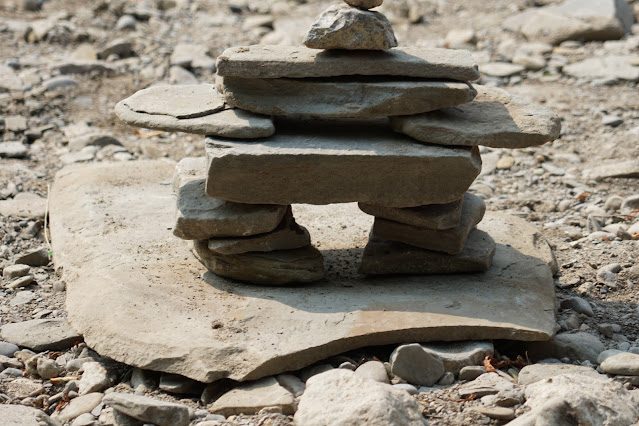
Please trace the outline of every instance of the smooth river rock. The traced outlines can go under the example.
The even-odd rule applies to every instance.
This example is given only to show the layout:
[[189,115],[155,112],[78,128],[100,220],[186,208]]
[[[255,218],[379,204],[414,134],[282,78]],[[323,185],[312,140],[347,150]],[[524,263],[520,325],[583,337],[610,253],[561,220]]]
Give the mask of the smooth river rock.
[[253,203],[286,205],[296,203],[323,204],[358,201],[395,207],[409,207],[438,203],[447,203],[461,198],[480,171],[481,165],[478,150],[461,147],[451,148],[417,143],[407,137],[396,134],[386,127],[386,121],[319,121],[278,120],[278,133],[257,143],[249,140],[232,141],[211,137],[206,138],[206,151],[209,162],[206,192],[210,196],[240,203]]
[[364,10],[344,4],[331,6],[319,15],[312,24],[304,39],[304,45],[309,48],[318,49],[374,50],[385,50],[398,46],[391,23],[382,13]]
[[560,118],[549,109],[532,103],[525,99],[513,95],[502,89],[491,87],[476,85],[474,87],[478,93],[474,101],[466,104],[418,115],[391,117],[391,124],[395,130],[421,141],[443,145],[475,146],[480,145],[498,148],[521,148],[539,145],[557,139],[561,129]]
[[161,160],[130,163],[103,163],[70,167],[59,172],[52,188],[50,203],[51,233],[55,266],[61,269],[68,284],[66,306],[71,324],[84,335],[87,345],[102,355],[138,368],[180,374],[206,383],[227,377],[243,382],[301,368],[340,353],[362,347],[427,341],[492,339],[547,340],[554,334],[554,281],[545,259],[552,255],[548,246],[526,221],[498,213],[488,213],[479,226],[498,242],[492,268],[482,274],[364,278],[355,271],[373,219],[353,204],[321,206],[293,205],[295,219],[309,230],[316,246],[321,248],[327,267],[326,279],[309,286],[269,287],[246,285],[208,273],[189,251],[189,243],[174,236],[171,231],[175,201],[171,186],[162,183],[171,178],[175,164]]
[[366,213],[374,216],[418,227],[436,229],[448,229],[458,227],[461,218],[462,206],[464,198],[445,204],[433,204],[408,208],[396,208],[364,203],[359,203],[360,209]]
[[361,51],[319,50],[298,46],[255,45],[227,48],[217,59],[217,74],[221,76],[234,76],[248,78],[288,78],[329,77],[349,75],[377,75],[448,79],[462,81],[473,81],[479,78],[478,68],[469,51],[435,48],[406,47],[384,51]]
[[476,91],[467,83],[423,80],[392,79],[387,77],[351,77],[312,79],[290,79],[286,78],[252,79],[237,77],[224,77],[219,79],[219,87],[228,103],[239,108],[257,113],[271,115],[303,116],[345,118],[364,118],[386,116],[417,114],[469,102],[475,97]]

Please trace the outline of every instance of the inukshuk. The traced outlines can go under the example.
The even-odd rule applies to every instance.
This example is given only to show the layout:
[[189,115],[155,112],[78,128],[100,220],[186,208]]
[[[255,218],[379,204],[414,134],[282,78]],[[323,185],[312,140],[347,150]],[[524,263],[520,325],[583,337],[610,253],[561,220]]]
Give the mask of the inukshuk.
[[321,204],[359,202],[360,209],[376,218],[359,268],[362,274],[423,274],[479,272],[489,269],[496,246],[491,236],[475,228],[486,212],[483,200],[466,192],[482,168],[478,145],[503,148],[520,148],[542,144],[557,138],[560,128],[559,118],[548,110],[499,89],[469,84],[479,78],[478,68],[468,51],[424,48],[399,48],[390,23],[382,14],[367,10],[380,5],[382,0],[347,0],[347,4],[330,7],[315,20],[304,41],[306,47],[254,46],[228,48],[217,58],[217,85],[161,86],[144,89],[116,105],[116,112],[124,122],[148,128],[205,134],[206,158],[186,158],[177,165],[174,182],[178,205],[174,235],[194,242],[194,253],[215,274],[247,282],[272,285],[321,280],[324,274],[322,254],[312,246],[309,232],[294,221],[291,203]]

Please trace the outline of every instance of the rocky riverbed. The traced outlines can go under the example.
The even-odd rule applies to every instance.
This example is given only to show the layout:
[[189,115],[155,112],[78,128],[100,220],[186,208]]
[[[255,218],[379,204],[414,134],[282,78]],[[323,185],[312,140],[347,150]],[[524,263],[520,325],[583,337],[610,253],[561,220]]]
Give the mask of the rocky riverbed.
[[127,127],[115,117],[115,103],[152,84],[214,83],[216,57],[227,47],[254,44],[300,45],[314,18],[331,4],[325,1],[175,0],[105,0],[87,3],[75,0],[6,0],[0,4],[0,257],[1,284],[0,413],[6,424],[138,425],[235,425],[332,424],[417,424],[422,420],[434,425],[559,423],[561,419],[582,424],[632,424],[639,420],[638,400],[639,372],[639,92],[639,1],[531,0],[470,2],[457,0],[387,1],[378,9],[392,22],[399,46],[444,47],[470,49],[481,73],[480,84],[500,87],[552,109],[562,117],[562,134],[556,141],[539,147],[514,150],[482,148],[483,170],[470,191],[484,200],[489,211],[505,212],[529,221],[548,241],[556,254],[557,335],[550,343],[524,344],[506,340],[455,345],[397,345],[357,349],[299,370],[242,385],[226,380],[205,384],[174,375],[143,370],[112,361],[89,349],[66,321],[64,272],[53,267],[47,217],[49,191],[56,173],[66,165],[102,162],[134,163],[145,160],[205,155],[202,137]]

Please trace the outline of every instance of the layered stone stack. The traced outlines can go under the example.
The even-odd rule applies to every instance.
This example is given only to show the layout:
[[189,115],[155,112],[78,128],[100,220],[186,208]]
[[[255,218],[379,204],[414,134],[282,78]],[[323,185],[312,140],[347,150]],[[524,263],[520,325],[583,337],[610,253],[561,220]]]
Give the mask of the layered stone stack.
[[347,0],[347,5],[330,7],[316,19],[305,39],[306,47],[256,46],[229,48],[218,57],[216,89],[209,85],[146,89],[119,103],[115,110],[124,121],[150,128],[206,134],[206,159],[184,159],[177,167],[174,184],[178,200],[175,236],[194,241],[194,250],[203,263],[215,274],[259,284],[280,284],[315,281],[323,277],[322,254],[311,246],[309,232],[295,223],[290,206],[297,203],[320,204],[359,202],[361,210],[376,217],[359,271],[365,274],[413,274],[477,272],[489,269],[496,245],[488,234],[475,229],[486,211],[482,200],[466,192],[482,168],[478,145],[515,148],[541,144],[559,136],[559,119],[552,113],[498,89],[470,85],[480,76],[469,52],[449,49],[398,48],[391,25],[382,14],[367,10],[381,4],[381,0]]

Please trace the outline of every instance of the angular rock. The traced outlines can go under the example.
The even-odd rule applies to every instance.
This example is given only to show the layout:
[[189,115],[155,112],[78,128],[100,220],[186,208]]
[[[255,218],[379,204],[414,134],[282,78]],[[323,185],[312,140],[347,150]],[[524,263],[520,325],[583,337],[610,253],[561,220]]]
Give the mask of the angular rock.
[[235,138],[260,138],[272,135],[275,131],[272,119],[264,116],[260,116],[250,112],[237,109],[225,109],[202,117],[180,119],[167,115],[156,115],[136,112],[132,110],[121,101],[115,107],[116,115],[124,122],[134,126],[172,132],[181,132]]
[[174,235],[182,239],[191,240],[201,240],[216,237],[232,237],[253,235],[273,231],[281,222],[287,210],[287,205],[278,205],[242,204],[223,200],[207,196],[205,192],[206,183],[205,178],[188,182],[179,188],[177,194],[177,205],[175,225],[173,229]]
[[10,142],[0,142],[0,158],[23,158],[27,157],[29,150],[27,146],[20,142],[8,141]]
[[485,213],[486,207],[482,199],[471,194],[467,194],[464,198],[460,222],[457,227],[445,230],[437,230],[426,228],[421,228],[380,218],[376,218],[373,226],[372,233],[375,237],[391,241],[395,241],[429,250],[444,252],[453,255],[460,254],[464,248],[470,231],[481,221]]
[[539,145],[557,139],[561,129],[560,119],[555,113],[544,107],[533,104],[525,99],[514,96],[502,89],[475,85],[478,94],[473,102],[455,107],[413,116],[391,117],[391,124],[395,130],[421,141],[443,145],[457,145],[470,146],[481,145],[498,148],[521,148]]
[[383,2],[383,0],[344,0],[345,2],[351,6],[356,7],[367,10],[370,9],[380,6]]
[[64,350],[78,343],[82,342],[82,336],[75,332],[68,323],[66,319],[37,319],[16,323],[4,324],[0,330],[3,340],[4,340],[22,347],[26,347],[35,351],[54,350]]
[[461,81],[473,81],[479,78],[478,68],[469,52],[458,50],[409,47],[384,51],[320,51],[299,46],[278,46],[255,45],[227,48],[217,59],[217,74],[221,76],[234,76],[246,78],[284,78],[332,77],[350,75],[377,75],[447,79]]
[[141,90],[121,102],[134,112],[155,115],[163,115],[181,119],[197,118],[213,114],[224,109],[224,98],[220,95],[212,84],[201,84],[197,85],[185,85],[173,86],[169,85],[155,86]]
[[110,371],[108,367],[99,362],[90,361],[84,363],[82,368],[84,370],[81,378],[78,384],[79,388],[79,394],[83,395],[104,390],[114,384],[116,378],[114,374]]
[[37,194],[25,192],[22,192],[15,195],[13,199],[1,200],[0,203],[0,215],[5,216],[10,216],[23,217],[31,219],[43,219],[46,211],[46,199],[41,197]]
[[387,372],[386,368],[382,362],[378,361],[369,361],[360,365],[355,371],[355,373],[361,376],[374,381],[382,383],[390,383]]
[[53,419],[62,422],[62,423],[70,421],[83,414],[90,413],[93,409],[99,405],[103,398],[103,393],[90,393],[75,398],[70,401],[69,404],[65,406],[63,410],[53,415]]
[[27,397],[33,397],[38,395],[45,391],[44,390],[43,386],[39,383],[29,379],[20,377],[6,383],[3,390],[5,394],[12,398],[17,399],[23,399]]
[[281,374],[276,377],[279,384],[292,393],[295,398],[299,397],[304,393],[306,386],[304,382],[299,378],[291,374]]
[[632,159],[634,160],[621,161],[615,160],[615,161],[584,169],[583,173],[583,177],[588,179],[601,180],[607,178],[634,178],[639,177],[639,161]]
[[27,276],[29,274],[30,268],[28,265],[16,264],[18,265],[12,265],[8,266],[3,269],[3,273],[2,275],[5,280],[11,280],[15,278]]
[[336,369],[313,377],[307,383],[307,388],[300,399],[299,406],[294,418],[296,424],[312,426],[330,425],[335,424],[353,425],[360,424],[364,418],[367,425],[375,426],[398,425],[426,425],[418,405],[407,392],[396,389],[388,385],[364,378],[350,371],[343,369]]
[[481,169],[478,151],[465,148],[448,148],[416,143],[403,136],[393,134],[382,121],[330,121],[280,120],[277,135],[254,143],[248,140],[232,141],[207,137],[206,149],[209,165],[206,193],[213,197],[243,203],[258,203],[286,205],[296,203],[323,204],[357,201],[396,207],[409,207],[427,204],[452,202],[462,197]]
[[214,402],[210,409],[211,412],[221,414],[227,417],[232,415],[243,414],[251,415],[255,414],[265,407],[277,407],[281,408],[283,414],[290,415],[295,412],[295,404],[293,395],[278,383],[274,377],[268,377],[258,381],[241,385],[234,389],[226,393]]
[[[362,278],[355,269],[363,248],[371,225],[371,217],[361,213],[356,204],[320,206],[302,205],[294,207],[297,221],[307,227],[335,270],[326,279],[310,287],[269,287],[241,285],[207,272],[190,253],[188,245],[159,224],[171,224],[175,199],[170,186],[158,184],[171,178],[175,165],[165,160],[126,163],[105,163],[72,167],[58,173],[50,195],[51,238],[57,268],[62,267],[68,284],[66,306],[71,324],[84,334],[87,345],[102,355],[136,367],[179,374],[204,382],[227,378],[244,381],[298,369],[340,353],[367,346],[448,340],[506,339],[511,340],[548,340],[554,332],[554,283],[547,262],[552,256],[550,248],[535,228],[521,219],[498,213],[488,213],[479,226],[498,242],[492,268],[482,274]],[[105,202],[96,204],[95,193],[99,193]],[[107,219],[117,217],[117,226]]]
[[266,285],[285,285],[293,283],[308,283],[318,281],[324,277],[324,268],[322,255],[318,250],[311,246],[296,249],[275,251],[263,253],[256,252],[228,255],[222,255],[209,250],[206,241],[195,241],[193,245],[196,256],[209,270],[220,276],[250,283]]
[[470,341],[466,342],[434,343],[422,344],[422,348],[427,352],[441,359],[445,370],[452,373],[458,377],[460,370],[464,367],[474,365],[482,365],[483,361],[486,356],[492,356],[494,352],[494,347],[491,341],[480,341],[476,342]]
[[639,354],[632,353],[613,350],[609,350],[601,353],[598,358],[602,370],[607,373],[616,375],[639,376]]
[[51,426],[55,425],[47,414],[40,410],[30,407],[19,405],[0,404],[0,417],[5,426],[40,426],[44,425]]
[[441,378],[445,371],[442,360],[437,356],[425,351],[418,343],[400,346],[393,351],[390,357],[391,370],[393,374],[402,378],[411,384],[423,386],[432,386]]
[[457,105],[472,101],[477,93],[471,86],[462,82],[445,82],[441,81],[396,79],[385,77],[350,77],[315,79],[298,79],[276,78],[253,79],[237,77],[220,77],[218,86],[228,104],[253,112],[268,115],[303,116],[334,118],[366,118],[388,116],[417,114]]
[[558,376],[566,374],[573,374],[588,375],[597,377],[601,376],[596,370],[590,367],[568,364],[532,364],[526,366],[520,370],[518,377],[518,385],[527,385]]
[[223,255],[228,255],[239,254],[249,252],[268,252],[280,250],[288,250],[302,248],[311,244],[311,240],[310,235],[307,229],[298,225],[293,217],[290,206],[282,221],[273,231],[266,233],[253,236],[236,238],[213,238],[208,240],[207,245],[208,249],[215,253]]
[[177,195],[180,187],[184,186],[188,182],[205,178],[206,174],[207,161],[205,157],[186,157],[179,161],[176,166],[173,176],[172,184],[173,192]]
[[463,198],[446,204],[433,204],[408,208],[396,208],[364,203],[359,203],[360,209],[370,215],[418,227],[435,229],[439,230],[456,228],[459,224],[461,217]]
[[530,343],[527,345],[529,354],[532,359],[542,359],[551,357],[559,359],[566,357],[573,360],[583,361],[587,360],[596,365],[599,354],[606,348],[596,336],[583,332],[573,334],[558,334],[551,341]]
[[309,48],[316,49],[376,50],[386,50],[398,46],[391,24],[382,13],[364,10],[348,5],[341,4],[331,6],[319,15],[313,23],[304,39],[304,45]]
[[14,263],[17,264],[22,264],[32,266],[45,266],[49,264],[50,260],[49,250],[45,247],[40,247],[42,248],[31,250],[15,258]]
[[563,73],[579,78],[593,79],[604,78],[611,78],[619,80],[635,81],[639,81],[639,66],[636,66],[637,56],[610,55],[601,57],[592,57],[563,67]]
[[373,234],[365,248],[359,268],[359,272],[366,275],[408,274],[441,274],[482,272],[489,269],[496,249],[495,241],[485,232],[478,230],[472,230],[468,236],[466,244],[462,252],[454,256],[441,252],[423,249],[402,243],[380,239]]
[[102,401],[105,405],[112,407],[117,411],[146,423],[151,423],[160,426],[187,426],[190,421],[189,409],[186,405],[162,401],[139,395],[127,394],[115,392],[111,392],[104,397]]

